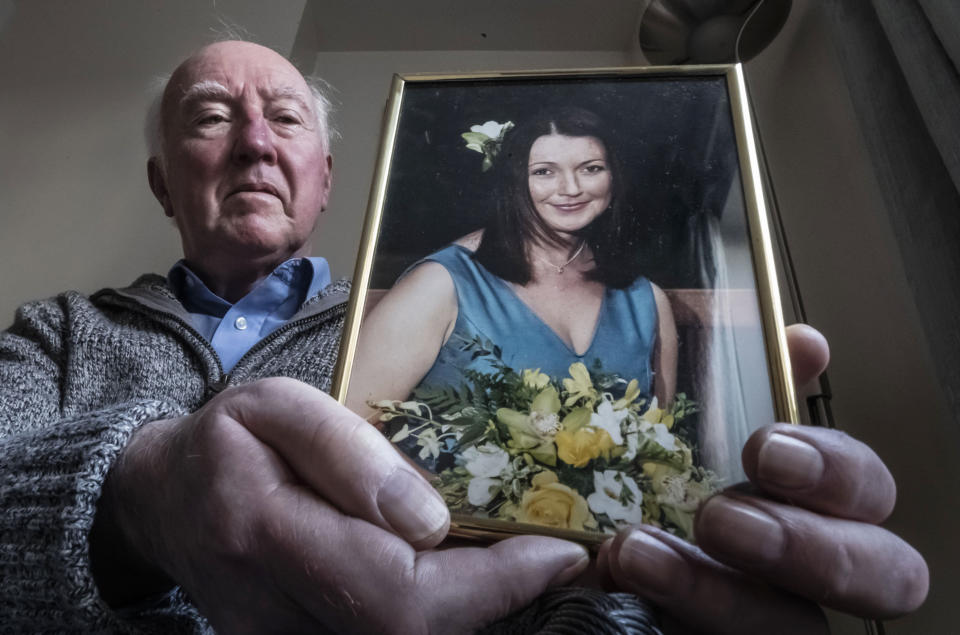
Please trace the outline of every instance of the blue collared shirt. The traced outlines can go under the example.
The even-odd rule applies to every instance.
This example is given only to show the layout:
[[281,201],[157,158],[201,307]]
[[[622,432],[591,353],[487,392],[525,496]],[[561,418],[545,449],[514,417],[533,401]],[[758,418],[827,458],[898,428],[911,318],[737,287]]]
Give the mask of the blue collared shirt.
[[291,259],[278,266],[270,275],[259,283],[244,297],[232,304],[213,293],[181,259],[173,266],[167,276],[170,286],[191,317],[193,326],[209,341],[220,358],[224,372],[229,372],[245,353],[259,341],[290,320],[306,299],[313,297],[331,282],[329,265],[323,257]]

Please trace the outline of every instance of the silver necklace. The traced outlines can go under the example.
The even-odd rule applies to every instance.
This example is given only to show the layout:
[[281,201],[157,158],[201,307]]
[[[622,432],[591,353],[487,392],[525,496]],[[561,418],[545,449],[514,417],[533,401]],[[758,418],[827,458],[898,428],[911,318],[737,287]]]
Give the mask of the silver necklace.
[[566,267],[579,257],[585,247],[586,241],[584,240],[573,255],[565,262],[559,266],[551,262],[545,258],[538,255],[537,258],[555,270],[557,274],[563,274]]

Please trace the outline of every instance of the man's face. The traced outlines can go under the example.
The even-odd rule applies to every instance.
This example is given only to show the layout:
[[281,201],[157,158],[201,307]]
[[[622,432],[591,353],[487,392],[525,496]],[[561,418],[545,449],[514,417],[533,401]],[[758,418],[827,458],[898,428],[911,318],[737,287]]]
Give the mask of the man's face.
[[302,76],[291,64],[271,50],[250,43],[224,42],[209,46],[182,64],[171,77],[163,98],[164,160],[151,160],[149,171],[151,187],[168,215],[176,219],[187,260],[201,264],[212,259],[237,262],[236,258],[273,260],[308,254],[310,234],[327,203],[330,186],[330,158],[319,128],[313,97]]

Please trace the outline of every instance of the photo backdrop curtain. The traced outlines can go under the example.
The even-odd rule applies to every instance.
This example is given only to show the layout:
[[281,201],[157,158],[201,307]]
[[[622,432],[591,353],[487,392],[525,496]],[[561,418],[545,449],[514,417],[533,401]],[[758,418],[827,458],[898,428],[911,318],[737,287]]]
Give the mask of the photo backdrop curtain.
[[826,5],[832,33],[859,122],[898,243],[934,362],[955,422],[960,424],[960,227],[960,17],[960,3],[956,0],[828,0]]

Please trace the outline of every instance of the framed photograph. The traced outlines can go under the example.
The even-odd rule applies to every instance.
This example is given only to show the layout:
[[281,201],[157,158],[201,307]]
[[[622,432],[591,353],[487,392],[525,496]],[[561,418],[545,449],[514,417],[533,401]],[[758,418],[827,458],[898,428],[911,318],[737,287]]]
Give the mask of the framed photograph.
[[396,76],[393,82],[333,394],[384,432],[403,453],[430,475],[451,510],[455,533],[496,538],[518,533],[541,533],[597,544],[624,526],[648,522],[693,541],[693,515],[699,503],[717,489],[744,479],[739,453],[751,431],[774,420],[798,423],[758,164],[739,65],[478,74]]

